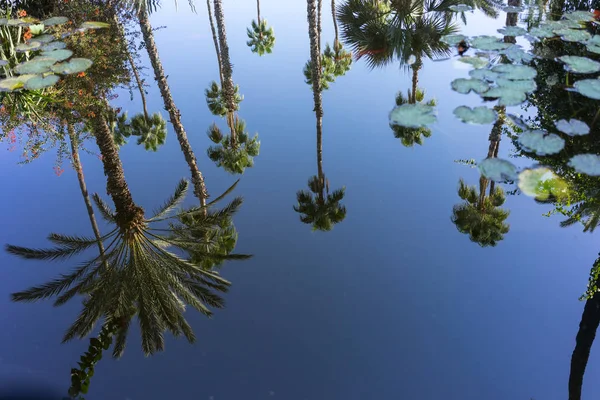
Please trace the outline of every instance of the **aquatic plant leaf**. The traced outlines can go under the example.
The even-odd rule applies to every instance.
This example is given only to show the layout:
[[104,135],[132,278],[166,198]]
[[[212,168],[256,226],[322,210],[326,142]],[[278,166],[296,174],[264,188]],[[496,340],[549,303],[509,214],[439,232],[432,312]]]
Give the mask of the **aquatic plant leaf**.
[[566,120],[562,119],[554,123],[556,127],[560,131],[570,136],[577,136],[589,134],[590,130],[589,126],[585,122],[575,119]]
[[566,29],[560,29],[553,31],[558,35],[565,41],[572,42],[580,42],[590,40],[591,36],[588,32],[584,30]]
[[478,69],[483,68],[487,66],[489,62],[489,60],[485,58],[474,56],[463,56],[459,58],[458,57],[458,61],[472,65],[474,68]]
[[500,53],[507,56],[511,61],[516,62],[527,63],[533,60],[534,56],[531,54],[525,51],[518,45],[513,45]]
[[555,36],[554,32],[549,28],[539,27],[535,27],[531,29],[530,28],[529,34],[537,38],[550,38]]
[[590,59],[586,57],[572,56],[567,55],[557,58],[565,64],[565,69],[570,72],[586,74],[594,73],[600,71],[600,63],[596,61]]
[[25,89],[34,90],[38,90],[53,86],[60,80],[59,76],[52,74],[45,76],[41,75],[37,75],[26,81],[24,85]]
[[478,163],[478,168],[481,173],[485,178],[493,180],[499,182],[510,180],[517,180],[517,169],[515,165],[508,161],[503,159],[495,158],[487,158]]
[[8,92],[20,89],[22,89],[27,81],[32,78],[36,77],[38,75],[30,74],[26,74],[20,76],[3,79],[0,80],[0,92]]
[[533,80],[512,80],[500,77],[495,81],[498,87],[506,88],[526,93],[534,92],[537,88],[537,83]]
[[524,130],[528,130],[529,128],[529,126],[518,116],[514,114],[508,113],[506,115],[513,124],[520,128]]
[[474,9],[470,6],[465,4],[459,4],[457,5],[453,5],[449,7],[448,7],[451,11],[458,12],[466,12],[471,11]]
[[25,21],[21,19],[8,19],[7,21],[7,25],[10,26],[18,26],[26,23],[25,22]]
[[511,46],[513,44],[503,42],[500,38],[493,36],[482,35],[484,36],[477,36],[471,39],[471,46],[478,49],[483,50],[495,51],[496,50],[503,50]]
[[390,124],[411,128],[418,128],[426,126],[437,121],[434,107],[423,104],[405,104],[394,108],[389,115]]
[[41,56],[52,58],[56,60],[57,61],[61,61],[65,60],[69,58],[73,55],[73,51],[66,49],[61,49],[59,50],[47,51],[41,52]]
[[85,21],[87,22],[83,22],[80,28],[85,29],[96,29],[109,28],[110,24],[109,23],[94,21]]
[[57,17],[52,17],[41,22],[46,26],[48,26],[61,25],[66,23],[69,21],[68,18],[59,16]]
[[514,80],[527,80],[535,78],[537,75],[537,71],[533,68],[525,65],[503,64],[499,64],[492,68],[492,71],[499,73],[504,78]]
[[414,55],[410,55],[407,60],[406,63],[407,65],[411,65],[415,63],[416,61],[416,56]]
[[6,26],[8,21],[8,19],[6,18],[0,18],[0,26]]
[[35,41],[45,44],[52,42],[55,38],[53,35],[48,34],[44,34],[42,35],[36,36],[31,39],[34,41]]
[[52,67],[52,71],[59,74],[72,74],[82,72],[86,70],[91,67],[93,63],[91,60],[83,58],[74,58],[69,61],[57,64]]
[[565,141],[558,135],[539,130],[534,130],[532,131],[528,131],[522,132],[519,136],[518,141],[522,148],[527,151],[532,152],[538,155],[550,155],[559,153],[565,147]]
[[14,69],[17,74],[36,74],[48,72],[52,66],[56,63],[56,60],[52,58],[39,56],[18,65]]
[[600,46],[593,44],[587,44],[586,47],[588,51],[596,54],[600,54]]
[[21,43],[16,46],[15,49],[18,52],[25,52],[37,50],[41,48],[42,44],[41,42],[35,41],[31,41],[27,43]]
[[517,90],[505,87],[496,87],[492,88],[484,94],[484,97],[489,98],[498,99],[498,105],[503,106],[515,106],[523,103],[526,99],[526,95],[524,91]]
[[518,176],[518,186],[522,193],[528,196],[533,197],[539,200],[546,200],[550,197],[553,196],[559,199],[568,197],[569,191],[568,186],[565,181],[556,175],[553,171],[546,167],[536,167],[538,168],[524,169]]
[[577,81],[573,84],[575,91],[589,98],[600,100],[600,80],[596,79],[585,79]]
[[483,80],[491,82],[493,82],[498,78],[499,74],[488,69],[475,69],[468,72],[471,78]]
[[564,17],[568,19],[569,20],[580,22],[587,22],[592,21],[596,18],[594,18],[594,14],[588,11],[575,11],[568,13],[564,14]]
[[518,13],[523,11],[524,9],[524,7],[518,6],[506,6],[502,8],[503,11],[509,13]]
[[66,47],[66,43],[58,41],[54,42],[52,42],[42,46],[41,50],[44,51],[49,51],[65,49]]
[[600,176],[600,156],[593,154],[580,154],[572,157],[569,162],[568,165],[574,168],[578,172],[586,174],[592,176]]
[[458,92],[463,94],[467,94],[472,91],[481,94],[485,93],[489,88],[489,84],[482,80],[478,79],[471,79],[459,78],[452,81],[451,84],[452,89]]
[[493,110],[487,107],[483,106],[475,107],[472,109],[466,106],[458,106],[454,111],[454,115],[458,118],[464,122],[474,124],[486,124],[493,123],[497,118],[497,113]]
[[524,28],[516,26],[507,26],[497,30],[497,31],[505,36],[514,36],[512,37],[520,36],[524,35],[527,31]]
[[448,35],[442,36],[441,41],[451,46],[455,46],[459,44],[462,41],[466,41],[467,37],[465,35],[457,34],[452,34]]

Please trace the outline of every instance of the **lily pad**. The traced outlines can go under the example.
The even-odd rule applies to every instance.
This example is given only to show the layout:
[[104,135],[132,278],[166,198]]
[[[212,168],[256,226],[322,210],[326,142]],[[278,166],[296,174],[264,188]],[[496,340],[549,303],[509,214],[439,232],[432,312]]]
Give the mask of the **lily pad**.
[[54,42],[52,42],[42,46],[41,50],[44,51],[49,51],[58,50],[66,48],[66,43],[58,41]]
[[505,87],[496,87],[492,88],[484,94],[484,97],[489,98],[498,99],[498,105],[503,106],[515,106],[523,103],[526,99],[526,93],[523,91],[513,89]]
[[523,7],[517,6],[506,6],[502,8],[503,11],[509,13],[518,13],[523,11],[524,9]]
[[19,74],[37,74],[44,73],[50,71],[51,67],[56,63],[55,59],[47,57],[42,57],[38,56],[26,62],[20,64],[15,67],[15,72]]
[[536,167],[538,168],[526,169],[521,172],[518,177],[519,179],[518,186],[522,193],[528,196],[533,197],[539,200],[546,200],[551,196],[561,199],[567,197],[569,193],[568,185],[550,169],[546,167]]
[[511,122],[515,125],[523,130],[528,130],[529,128],[527,124],[522,120],[522,118],[514,114],[508,113],[506,115]]
[[72,74],[82,72],[86,70],[91,67],[93,63],[91,60],[83,58],[74,58],[69,61],[57,64],[52,66],[52,71],[59,74]]
[[459,58],[458,57],[458,61],[472,65],[475,69],[483,68],[487,66],[489,62],[489,60],[485,58],[474,56],[463,56]]
[[46,44],[51,42],[56,38],[52,35],[46,34],[42,34],[44,35],[41,35],[33,37],[33,40],[39,42],[43,44]]
[[493,82],[498,78],[499,74],[488,69],[476,69],[469,71],[469,76],[472,78]]
[[501,53],[507,56],[511,61],[516,62],[527,63],[533,60],[533,55],[529,53],[524,51],[519,45],[513,45],[501,52]]
[[565,141],[558,135],[539,130],[534,130],[532,131],[528,131],[522,132],[519,136],[518,141],[524,150],[540,155],[550,155],[559,153],[565,147]]
[[12,77],[0,80],[0,92],[8,92],[20,89],[22,89],[27,81],[37,76],[33,74],[28,74],[19,76],[15,77]]
[[506,36],[514,36],[512,37],[520,36],[524,35],[527,31],[524,28],[516,26],[507,26],[496,30],[500,33]]
[[57,61],[62,61],[67,59],[73,55],[73,51],[66,49],[60,49],[62,50],[45,51],[41,53],[41,56],[48,57],[55,59]]
[[572,119],[568,120],[561,119],[555,123],[556,128],[560,131],[570,136],[574,136],[587,135],[590,131],[589,126],[584,122],[576,119]]
[[60,17],[52,17],[41,22],[46,26],[48,26],[61,25],[66,23],[70,20],[68,18],[58,16]]
[[514,80],[527,80],[535,78],[537,76],[537,72],[534,68],[527,66],[523,65],[505,64],[500,64],[491,69],[495,72],[500,73],[503,78]]
[[80,28],[87,29],[98,29],[107,28],[111,27],[109,23],[94,21],[85,21],[87,22],[83,22]]
[[437,121],[437,117],[435,115],[435,111],[434,107],[422,104],[405,104],[394,108],[390,113],[389,118],[391,125],[397,125],[410,128],[418,128],[426,126]]
[[568,13],[564,14],[564,17],[568,19],[569,20],[581,22],[585,22],[592,21],[595,19],[593,14],[591,12],[587,11],[575,11]]
[[497,113],[493,110],[483,106],[476,107],[472,109],[466,106],[458,106],[454,111],[454,115],[458,118],[464,122],[474,124],[486,124],[493,123],[497,118]]
[[594,73],[600,71],[600,63],[596,61],[590,59],[586,57],[574,56],[562,56],[557,58],[565,64],[565,69],[570,72],[586,74]]
[[591,36],[588,32],[584,30],[568,29],[560,29],[553,31],[558,35],[565,41],[572,42],[581,42],[589,40]]
[[548,29],[541,27],[535,27],[531,29],[530,28],[529,34],[532,36],[539,38],[548,38],[553,37],[555,36],[554,32],[550,29]]
[[499,50],[503,50],[511,46],[511,44],[503,42],[500,38],[493,36],[488,36],[484,35],[482,36],[478,36],[473,38],[470,42],[472,47],[482,50],[494,51]]
[[533,80],[511,80],[501,77],[496,80],[496,84],[500,87],[511,89],[527,93],[534,92],[537,88],[537,83]]
[[472,79],[458,78],[451,82],[452,89],[458,92],[463,94],[467,94],[472,91],[473,91],[479,94],[485,93],[489,88],[489,84],[479,79]]
[[26,81],[24,87],[30,90],[40,90],[49,87],[53,86],[60,80],[59,76],[52,74],[45,76],[41,75],[37,75],[34,77]]
[[0,26],[4,26],[7,25],[8,19],[6,18],[0,18]]
[[470,6],[465,4],[459,4],[457,5],[453,5],[449,7],[448,7],[451,11],[458,12],[466,12],[471,11],[474,9]]
[[580,154],[572,157],[569,162],[568,165],[574,168],[578,172],[586,174],[592,176],[600,176],[600,156],[593,154]]
[[588,51],[596,54],[600,54],[600,46],[593,44],[587,44],[586,47]]
[[446,35],[441,38],[441,41],[451,46],[455,46],[459,44],[462,41],[466,41],[467,37],[464,35],[456,34],[452,34],[450,35]]
[[21,43],[16,46],[15,49],[18,52],[25,52],[39,50],[42,45],[42,43],[37,41],[31,41],[27,43]]
[[589,98],[600,100],[600,80],[596,79],[585,79],[577,81],[573,84],[575,91]]
[[8,19],[7,21],[7,25],[10,26],[18,26],[25,23],[26,22],[21,19]]
[[486,158],[478,164],[479,170],[484,177],[498,182],[517,179],[517,169],[515,165],[506,160],[497,158]]

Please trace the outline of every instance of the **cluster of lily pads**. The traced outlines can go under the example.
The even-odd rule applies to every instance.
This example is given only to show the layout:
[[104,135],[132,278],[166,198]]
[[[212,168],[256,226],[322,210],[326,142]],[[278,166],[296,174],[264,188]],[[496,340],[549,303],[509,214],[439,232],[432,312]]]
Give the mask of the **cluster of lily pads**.
[[[28,90],[40,90],[55,85],[60,79],[60,75],[65,75],[81,73],[91,67],[92,61],[85,58],[75,58],[72,51],[66,48],[67,44],[59,39],[92,29],[107,28],[109,24],[101,22],[84,22],[78,29],[72,30],[59,36],[53,32],[55,28],[68,22],[67,17],[53,17],[42,21],[32,18],[14,19],[0,18],[0,28],[11,30],[15,30],[17,44],[9,43],[9,46],[15,46],[6,52],[2,50],[2,59],[0,59],[0,66],[3,67],[4,79],[0,79],[0,92],[11,92],[23,89]],[[21,32],[24,27],[29,29],[31,36],[28,40],[21,42]]]
[[[538,72],[527,64],[535,58],[534,54],[526,51],[520,46],[495,36],[478,36],[470,38],[461,34],[446,35],[442,40],[450,46],[467,45],[476,51],[473,56],[461,56],[458,61],[470,64],[473,68],[469,73],[470,78],[459,78],[451,82],[452,89],[462,94],[475,93],[487,101],[497,100],[497,106],[516,106],[525,102],[527,95],[538,89],[535,80]],[[542,198],[552,195],[559,198],[567,193],[567,187],[549,168],[539,166],[518,172],[517,167],[508,161],[496,158],[488,158],[477,164],[483,176],[496,181],[517,181],[522,192],[533,197]],[[581,43],[592,53],[600,54],[600,35],[592,35],[585,30],[586,24],[594,20],[592,12],[576,11],[566,14],[560,21],[547,21],[529,30],[516,26],[508,26],[497,30],[506,37],[522,36],[531,42],[552,38]],[[559,135],[540,130],[531,130],[521,120],[520,127],[524,130],[519,135],[518,141],[523,150],[540,155],[551,155],[560,152],[565,147],[565,141]],[[394,108],[389,115],[391,124],[414,128],[426,126],[436,122],[435,107],[423,104],[406,104]],[[498,114],[494,109],[484,106],[473,107],[459,106],[454,111],[454,115],[463,122],[474,124],[491,124],[497,120]],[[577,56],[563,56],[557,58],[569,73],[590,75],[600,71],[600,63],[589,58]],[[571,158],[568,164],[578,172],[594,176],[600,176],[600,156],[593,154],[581,154]],[[600,78],[578,80],[568,89],[590,98],[600,100]],[[583,122],[575,119],[556,121],[556,130],[571,136],[587,135],[591,129]],[[471,11],[469,5],[454,6],[457,12]],[[506,12],[521,12],[522,8],[508,6]],[[506,63],[498,63],[499,59]]]

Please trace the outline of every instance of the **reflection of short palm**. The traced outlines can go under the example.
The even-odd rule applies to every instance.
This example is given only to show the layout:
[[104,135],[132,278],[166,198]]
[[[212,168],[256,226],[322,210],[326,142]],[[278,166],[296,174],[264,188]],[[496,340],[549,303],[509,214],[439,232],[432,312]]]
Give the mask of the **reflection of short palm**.
[[334,225],[344,220],[346,213],[346,207],[340,204],[344,197],[345,193],[345,188],[334,190],[330,195],[327,187],[327,194],[325,194],[326,185],[324,176],[320,179],[316,176],[309,178],[308,185],[310,191],[299,191],[297,194],[298,205],[294,206],[294,210],[301,214],[300,219],[303,223],[312,225],[313,230],[330,231]]
[[273,28],[267,26],[267,21],[264,19],[257,23],[254,19],[251,24],[251,28],[247,28],[247,35],[249,39],[246,44],[251,48],[251,51],[260,55],[261,56],[266,53],[271,54],[275,43],[275,37]]
[[453,211],[452,220],[461,233],[469,234],[471,241],[478,243],[481,247],[490,246],[496,246],[497,242],[503,240],[504,236],[509,230],[509,225],[504,222],[509,215],[509,212],[499,207],[505,202],[504,190],[497,186],[489,196],[485,196],[485,189],[487,185],[487,181],[483,176],[480,180],[480,193],[478,194],[474,186],[467,186],[461,178],[458,193],[461,199],[465,200],[465,202],[454,206]]
[[253,158],[259,155],[260,146],[260,142],[257,135],[251,138],[246,130],[245,122],[236,117],[232,131],[235,138],[230,135],[224,135],[218,127],[214,123],[209,129],[207,133],[210,140],[217,146],[211,146],[207,151],[209,158],[216,163],[217,167],[223,167],[223,169],[232,174],[240,174],[244,173],[245,169],[254,165]]

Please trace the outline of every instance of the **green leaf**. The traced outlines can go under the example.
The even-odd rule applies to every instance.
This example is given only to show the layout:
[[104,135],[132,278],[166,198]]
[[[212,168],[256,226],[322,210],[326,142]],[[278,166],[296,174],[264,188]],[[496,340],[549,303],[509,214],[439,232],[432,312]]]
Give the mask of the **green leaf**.
[[72,58],[70,61],[57,64],[52,67],[52,71],[59,74],[73,74],[82,72],[86,70],[91,67],[93,63],[91,60],[83,58]]
[[51,74],[47,76],[37,75],[26,81],[24,85],[25,89],[32,90],[40,90],[49,87],[54,86],[60,79],[58,75]]
[[58,16],[60,17],[52,17],[41,22],[46,26],[48,26],[61,25],[66,23],[70,20],[68,18]]
[[51,67],[56,63],[56,60],[52,58],[38,56],[29,61],[23,63],[18,65],[14,69],[16,73],[21,74],[37,74],[44,73],[50,71]]
[[110,24],[109,23],[93,21],[87,21],[82,23],[81,28],[84,29],[96,29],[109,28]]

